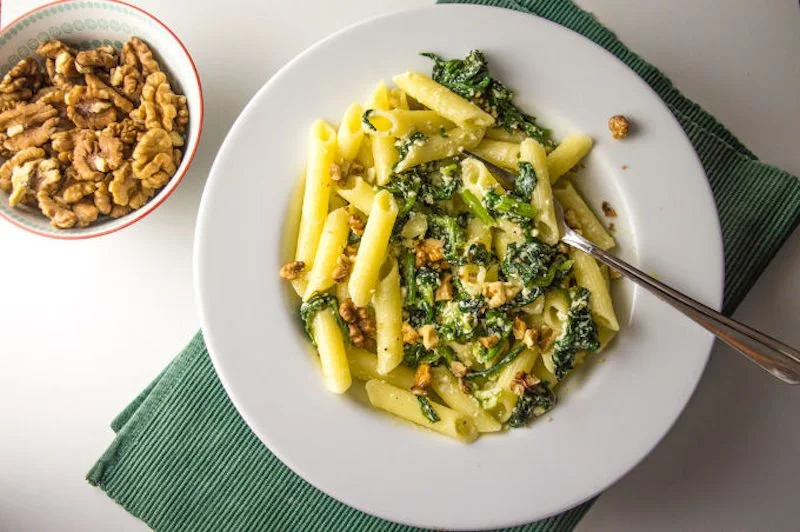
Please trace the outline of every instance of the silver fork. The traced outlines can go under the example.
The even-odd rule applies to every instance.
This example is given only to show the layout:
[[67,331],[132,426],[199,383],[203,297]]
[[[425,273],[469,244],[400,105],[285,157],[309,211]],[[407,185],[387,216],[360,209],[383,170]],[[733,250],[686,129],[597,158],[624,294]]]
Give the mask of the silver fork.
[[[763,369],[782,381],[791,384],[800,384],[800,351],[785,344],[757,330],[725,316],[648,275],[612,254],[600,248],[565,224],[563,209],[559,202],[554,198],[554,205],[561,235],[561,241],[570,246],[586,253],[629,278],[659,298],[683,313]],[[496,165],[468,151],[465,153],[483,162],[506,189],[512,188],[517,175]]]

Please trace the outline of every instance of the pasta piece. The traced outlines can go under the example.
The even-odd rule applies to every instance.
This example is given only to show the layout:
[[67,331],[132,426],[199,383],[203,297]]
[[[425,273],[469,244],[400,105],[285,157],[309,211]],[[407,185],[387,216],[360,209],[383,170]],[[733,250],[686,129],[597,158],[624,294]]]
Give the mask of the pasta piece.
[[597,352],[603,351],[613,339],[617,332],[606,328],[602,326],[597,326],[598,334],[598,338],[600,345],[600,347]]
[[324,291],[334,285],[333,273],[337,265],[337,261],[347,244],[349,229],[349,215],[345,207],[330,212],[324,225],[312,270],[308,274],[307,284],[303,298],[307,300],[315,293]]
[[538,350],[526,349],[507,366],[499,374],[495,385],[499,391],[496,405],[490,409],[491,414],[501,423],[508,420],[519,397],[510,390],[510,383],[517,373],[523,371],[527,373],[531,372],[539,355]]
[[480,434],[470,418],[448,407],[430,401],[432,408],[439,420],[435,422],[430,421],[422,412],[418,398],[410,392],[378,380],[371,380],[366,383],[366,390],[371,404],[375,407],[381,409],[419,425],[433,430],[465,443],[473,442]]
[[335,189],[336,193],[360,211],[365,214],[369,215],[375,195],[375,189],[360,177],[354,177],[353,179],[340,184]]
[[557,386],[559,382],[555,374],[546,366],[544,355],[537,359],[532,370],[534,375],[542,381],[549,383],[551,387]]
[[491,227],[477,218],[470,218],[467,224],[467,250],[471,244],[483,244],[488,250],[492,250],[492,234]]
[[351,297],[356,306],[362,307],[367,305],[378,282],[379,271],[385,256],[394,223],[398,213],[398,208],[391,194],[385,190],[381,190],[375,196],[359,247],[349,282]]
[[[394,139],[390,137],[371,137],[372,158],[375,171],[376,181],[378,185],[384,185],[389,182],[392,170],[397,162],[398,156],[398,152],[394,145]],[[381,81],[374,90],[369,102],[367,106],[367,110],[388,111],[390,106],[389,95],[386,85]]]
[[396,261],[392,259],[389,273],[379,281],[373,299],[376,322],[376,339],[378,363],[378,373],[383,376],[395,369],[403,361],[403,346],[401,332],[403,319],[402,314],[402,308],[403,304],[400,283],[399,269]]
[[585,237],[603,249],[607,250],[613,248],[616,244],[615,240],[606,230],[601,223],[575,189],[570,182],[566,182],[552,191],[561,204],[565,212],[565,216],[570,209],[577,220],[577,224]]
[[360,146],[359,151],[356,157],[356,161],[360,164],[366,169],[372,169],[374,166],[374,161],[372,152],[372,148],[371,139],[367,136],[363,136]]
[[376,355],[351,345],[347,350],[347,355],[351,373],[353,377],[363,381],[368,381],[372,379],[382,380],[394,386],[408,390],[414,385],[414,371],[404,366],[400,365],[393,370],[386,374],[382,375],[378,373],[378,359]]
[[488,170],[485,165],[476,159],[472,158],[466,158],[461,163],[461,175],[463,187],[471,192],[478,200],[482,200],[486,193],[490,191],[494,191],[501,195],[504,192],[500,184]]
[[517,225],[505,219],[499,219],[497,222],[497,227],[493,234],[493,241],[495,253],[501,261],[505,257],[508,246],[512,243],[520,244],[524,241],[524,237]]
[[431,369],[432,375],[431,386],[438,396],[451,408],[467,416],[472,420],[479,432],[483,433],[501,431],[502,425],[484,410],[473,396],[462,391],[457,378],[448,370],[442,367],[435,367]]
[[334,129],[324,121],[320,120],[312,125],[309,140],[309,158],[306,175],[306,180],[296,250],[295,259],[305,263],[307,269],[312,265],[322,230],[328,211],[331,185],[330,174],[330,166],[334,159],[336,134]]
[[395,87],[389,90],[389,101],[391,109],[395,109],[408,110],[409,106],[408,98],[405,92],[398,88]]
[[556,245],[560,238],[560,233],[556,219],[552,190],[548,171],[546,151],[544,147],[533,139],[527,139],[520,144],[521,160],[530,163],[537,178],[537,182],[533,192],[532,202],[535,208],[535,222],[538,233],[537,238],[550,245]]
[[361,105],[354,103],[348,107],[343,117],[337,133],[337,141],[340,157],[346,161],[353,161],[358,155],[364,134],[362,127],[361,119],[364,111]]
[[574,134],[566,137],[553,151],[549,153],[547,158],[548,168],[551,183],[555,183],[560,177],[571,169],[588,153],[592,146],[592,138],[583,134]]
[[389,92],[384,81],[380,81],[376,86],[364,106],[365,109],[371,109],[390,110],[390,103]]
[[574,262],[573,270],[577,284],[588,289],[591,293],[590,304],[594,320],[600,326],[613,331],[619,331],[619,325],[612,303],[608,282],[603,275],[595,259],[581,251],[573,249],[570,254]]
[[407,72],[393,77],[393,82],[414,99],[452,122],[465,129],[478,128],[486,128],[492,126],[495,119],[475,105],[423,74],[416,72]]
[[497,127],[492,127],[486,130],[486,138],[494,140],[515,143],[520,143],[527,137],[523,132],[519,131],[510,132],[503,128]]
[[312,331],[317,344],[325,386],[331,392],[340,394],[345,392],[350,386],[352,381],[341,330],[331,309],[325,309],[318,312],[312,321]]
[[362,123],[362,130],[366,133],[381,137],[386,136],[401,138],[415,132],[420,132],[426,135],[438,135],[455,127],[453,123],[437,114],[436,112],[427,110],[409,110],[395,109],[390,111],[378,110],[369,111]]
[[520,158],[520,143],[515,143],[488,139],[484,138],[477,146],[473,147],[470,151],[496,165],[514,172],[518,172],[518,165]]
[[[446,132],[445,136],[438,135],[410,144],[406,155],[395,167],[396,172],[401,172],[420,164],[450,157],[460,154],[463,150],[472,148],[478,144],[482,138],[485,131],[484,129],[471,129],[455,128]],[[373,142],[382,138],[378,137]],[[394,154],[397,155],[397,149]]]
[[564,322],[570,309],[570,299],[566,290],[560,289],[556,289],[548,292],[545,297],[543,311],[543,315],[544,323],[552,329],[556,334],[560,334],[564,327]]

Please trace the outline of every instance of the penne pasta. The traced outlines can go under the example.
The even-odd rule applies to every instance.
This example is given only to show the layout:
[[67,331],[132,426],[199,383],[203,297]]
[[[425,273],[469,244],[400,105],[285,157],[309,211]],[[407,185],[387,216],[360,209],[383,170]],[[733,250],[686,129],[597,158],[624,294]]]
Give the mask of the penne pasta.
[[375,195],[375,189],[360,177],[355,177],[347,181],[339,184],[335,189],[336,193],[360,211],[365,214],[369,215]]
[[502,425],[488,413],[482,409],[477,400],[470,394],[464,393],[456,377],[448,370],[442,367],[431,368],[432,377],[431,386],[438,396],[451,408],[469,417],[480,433],[495,432],[502,430]]
[[527,139],[520,144],[521,161],[530,163],[537,179],[532,198],[532,202],[536,209],[535,220],[538,233],[537,238],[550,245],[556,245],[561,237],[556,218],[553,197],[549,175],[546,152],[544,147],[533,139]]
[[565,220],[569,217],[574,220],[585,237],[603,249],[612,249],[616,244],[614,238],[608,233],[599,220],[594,214],[569,181],[561,184],[553,190],[553,193],[563,207],[565,214]]
[[523,132],[519,131],[510,132],[503,128],[495,127],[491,127],[486,130],[486,139],[515,143],[519,144],[527,137]]
[[297,261],[304,262],[307,268],[312,265],[327,214],[331,188],[330,171],[330,166],[334,159],[336,146],[336,134],[334,129],[324,121],[320,120],[312,125],[309,137],[309,158],[306,174],[306,180],[295,256]]
[[366,383],[366,389],[370,403],[374,406],[421,426],[466,443],[474,441],[479,435],[478,431],[471,419],[463,414],[445,406],[430,402],[431,407],[439,419],[435,422],[430,421],[422,412],[417,396],[407,391],[378,380],[371,380]]
[[347,350],[347,356],[352,376],[359,380],[366,381],[374,379],[382,380],[394,386],[407,390],[413,386],[414,378],[414,371],[402,365],[385,374],[378,373],[378,359],[376,354],[351,346]]
[[520,159],[520,144],[484,138],[481,142],[470,150],[474,154],[483,158],[496,165],[514,172],[518,172],[518,166]]
[[555,183],[559,178],[573,168],[588,153],[592,146],[592,138],[583,134],[574,134],[568,136],[549,154],[547,159],[549,176],[550,176],[551,183]]
[[326,309],[317,313],[312,322],[312,328],[319,355],[324,382],[327,389],[334,393],[340,394],[346,392],[352,382],[342,334],[332,310]]
[[577,283],[591,292],[590,303],[592,314],[596,322],[601,326],[612,331],[619,331],[619,325],[612,303],[608,282],[603,275],[595,259],[581,251],[573,249],[570,254],[574,264],[573,269]]
[[403,358],[403,346],[401,334],[402,320],[402,298],[399,273],[397,262],[392,260],[388,274],[379,281],[373,299],[373,306],[375,311],[377,355],[378,361],[378,371],[379,375],[385,375],[398,367]]
[[410,96],[419,102],[460,127],[467,129],[476,128],[486,128],[492,126],[494,122],[494,118],[475,105],[436,82],[427,76],[417,72],[406,72],[393,78],[394,83]]
[[491,410],[492,415],[500,422],[504,422],[508,420],[518,400],[518,396],[513,393],[510,388],[510,384],[513,378],[520,372],[530,373],[532,370],[536,361],[539,356],[539,352],[530,349],[526,349],[501,371],[497,378],[495,385],[499,390],[499,394],[497,399],[497,403]]
[[383,262],[394,223],[398,213],[398,208],[393,198],[389,192],[382,190],[376,194],[370,212],[357,254],[349,282],[349,288],[352,300],[357,306],[362,307],[368,304],[377,285],[379,271]]
[[346,208],[341,208],[331,212],[326,218],[313,266],[308,275],[307,284],[303,298],[307,300],[315,293],[324,291],[334,285],[333,273],[337,265],[338,260],[347,244],[349,229],[348,221],[349,217]]
[[455,127],[453,123],[437,114],[436,112],[427,110],[412,110],[395,109],[390,111],[378,110],[368,110],[360,124],[365,133],[381,137],[387,136],[398,138],[406,137],[412,133],[420,132],[426,135],[438,135]]
[[[446,136],[438,135],[418,141],[410,142],[406,156],[395,165],[396,172],[402,172],[417,165],[458,155],[465,149],[471,149],[479,143],[485,130],[481,129],[471,129],[455,128],[446,132]],[[379,137],[372,141],[380,140]]]
[[353,161],[357,156],[359,152],[364,134],[362,127],[361,119],[364,111],[360,104],[355,103],[350,105],[347,109],[337,132],[337,142],[339,154],[342,159],[346,161]]

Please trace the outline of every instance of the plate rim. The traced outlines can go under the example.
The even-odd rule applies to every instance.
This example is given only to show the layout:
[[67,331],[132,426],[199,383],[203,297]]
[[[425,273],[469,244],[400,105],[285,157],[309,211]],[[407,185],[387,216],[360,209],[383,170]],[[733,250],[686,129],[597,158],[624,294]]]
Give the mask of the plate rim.
[[[213,366],[226,392],[237,411],[248,426],[267,448],[294,473],[323,493],[346,505],[378,518],[411,526],[423,527],[440,526],[416,520],[413,516],[398,520],[367,507],[341,493],[334,493],[316,479],[310,479],[306,468],[292,460],[282,450],[269,445],[270,437],[258,428],[254,418],[241,404],[234,387],[226,374],[219,356],[215,354],[213,335],[207,333],[209,327],[203,302],[205,301],[202,274],[203,237],[206,223],[210,222],[208,212],[216,172],[224,153],[228,151],[237,131],[263,94],[276,84],[298,63],[330,42],[355,29],[389,19],[436,10],[503,12],[520,19],[533,17],[537,22],[551,26],[596,49],[630,72],[643,89],[659,100],[687,148],[686,155],[693,158],[704,180],[697,184],[706,190],[706,203],[713,213],[715,242],[710,256],[718,262],[714,277],[719,281],[713,289],[713,297],[707,297],[705,303],[718,310],[722,307],[725,285],[723,240],[718,210],[711,186],[699,157],[678,120],[652,87],[618,57],[590,39],[566,27],[540,16],[497,6],[469,4],[435,4],[431,6],[400,10],[367,18],[345,27],[313,43],[286,63],[257,90],[242,109],[226,135],[211,166],[198,211],[193,253],[194,289],[201,326]],[[597,491],[570,503],[567,507],[540,516],[535,519],[546,519],[567,511],[602,493],[624,477],[655,449],[676,423],[694,394],[707,365],[714,342],[713,336],[708,337],[705,350],[698,354],[703,360],[680,408],[670,422],[665,424],[659,435],[644,453],[622,472]],[[481,527],[508,527],[531,523],[529,517],[496,521],[488,525],[481,523]],[[452,529],[467,530],[476,528],[472,526],[447,526]]]

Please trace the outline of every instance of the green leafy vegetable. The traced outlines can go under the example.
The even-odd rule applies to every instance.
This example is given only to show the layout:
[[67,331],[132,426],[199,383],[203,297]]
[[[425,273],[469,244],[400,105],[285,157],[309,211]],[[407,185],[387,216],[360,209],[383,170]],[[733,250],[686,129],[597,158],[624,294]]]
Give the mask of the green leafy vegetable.
[[349,341],[349,333],[347,325],[338,313],[338,301],[336,297],[330,294],[320,293],[316,293],[300,305],[299,313],[304,325],[304,330],[314,345],[317,346],[312,329],[312,322],[317,313],[326,309],[331,309],[337,324],[342,331],[343,337]]
[[368,109],[363,113],[362,118],[362,123],[371,131],[377,131],[377,128],[371,123],[369,117],[370,119],[371,114],[376,110],[373,109]]
[[493,376],[500,372],[503,368],[512,362],[525,349],[525,345],[521,344],[512,349],[505,355],[494,365],[486,369],[477,371],[472,371],[465,375],[465,379],[487,378]]
[[438,239],[444,241],[444,248],[443,253],[446,260],[452,264],[456,264],[460,262],[465,240],[465,230],[458,221],[456,217],[450,216],[443,214],[432,214],[428,216],[428,235],[432,238]]
[[533,220],[536,212],[534,206],[529,201],[522,201],[510,194],[498,194],[494,191],[489,191],[484,196],[483,202],[489,213],[498,216],[502,216],[510,220],[520,224],[526,224]]
[[432,76],[434,80],[474,103],[496,118],[495,126],[503,128],[510,132],[521,131],[547,146],[553,146],[549,130],[539,127],[535,122],[535,118],[524,113],[512,103],[513,92],[500,82],[490,76],[485,58],[479,50],[473,50],[463,59],[445,60],[433,53],[423,53],[422,55],[434,61]]
[[424,133],[417,131],[408,136],[406,139],[398,139],[394,146],[398,149],[399,157],[398,161],[404,160],[412,146],[417,145],[421,145],[428,138]]
[[413,209],[417,202],[422,183],[420,177],[414,172],[406,172],[398,174],[392,174],[391,180],[385,185],[378,187],[388,191],[401,203],[397,218],[399,220],[404,219],[407,214]]
[[532,165],[529,162],[523,161],[518,164],[519,172],[514,184],[514,189],[509,193],[512,194],[521,200],[527,202],[531,201],[533,193],[538,181]]
[[508,279],[517,278],[526,286],[532,285],[534,281],[548,274],[549,268],[556,254],[556,249],[535,239],[522,243],[513,243],[509,244],[504,258],[501,264],[501,271]]
[[535,385],[526,388],[523,396],[519,398],[507,422],[510,427],[519,428],[525,426],[532,418],[541,416],[552,409],[557,404],[557,398],[547,382],[540,382]]
[[489,213],[487,209],[471,191],[466,189],[461,189],[459,193],[465,204],[480,221],[487,225],[492,226],[496,223],[493,217]]
[[416,396],[419,403],[422,414],[432,423],[440,422],[440,417],[436,412],[429,400],[423,396]]
[[441,340],[448,341],[469,341],[477,336],[481,313],[483,309],[483,302],[479,300],[463,299],[458,301],[448,301],[437,303],[436,312],[436,328]]
[[590,292],[586,288],[577,287],[570,290],[571,302],[562,334],[555,341],[552,358],[555,369],[555,375],[559,380],[563,379],[574,366],[575,354],[581,351],[597,351],[600,345],[597,333],[597,329],[591,314],[590,301]]
[[467,250],[466,257],[468,263],[475,264],[483,266],[487,266],[495,262],[496,258],[494,254],[482,243],[475,242],[471,244]]

